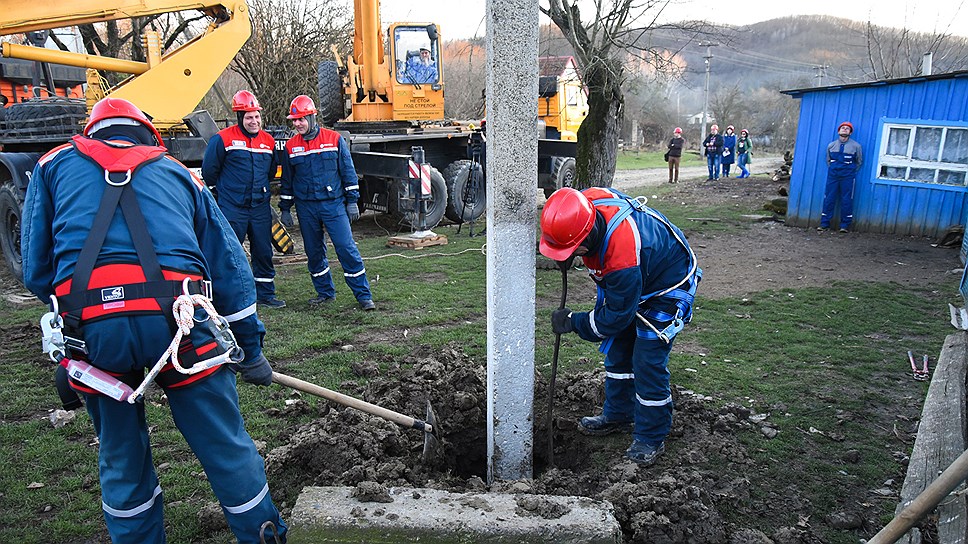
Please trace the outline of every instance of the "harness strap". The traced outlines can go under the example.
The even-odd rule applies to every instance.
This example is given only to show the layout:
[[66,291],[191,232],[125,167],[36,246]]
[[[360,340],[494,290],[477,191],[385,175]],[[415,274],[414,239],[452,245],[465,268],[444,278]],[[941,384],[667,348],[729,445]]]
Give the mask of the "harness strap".
[[[87,288],[111,221],[119,203],[123,187],[112,185],[106,185],[99,207],[84,245],[81,250],[72,277],[71,294],[79,293]],[[65,321],[68,326],[73,327],[79,326],[81,318],[80,311],[70,311],[65,316]]]
[[[150,298],[172,300],[183,293],[183,282],[176,280],[162,280],[122,284],[103,289],[90,289],[78,292],[73,292],[58,297],[58,302],[62,311],[67,312],[79,311],[88,307],[105,303],[104,291],[109,290],[120,293],[111,297],[109,301],[126,301]],[[188,282],[188,294],[209,294],[209,283],[203,280]]]

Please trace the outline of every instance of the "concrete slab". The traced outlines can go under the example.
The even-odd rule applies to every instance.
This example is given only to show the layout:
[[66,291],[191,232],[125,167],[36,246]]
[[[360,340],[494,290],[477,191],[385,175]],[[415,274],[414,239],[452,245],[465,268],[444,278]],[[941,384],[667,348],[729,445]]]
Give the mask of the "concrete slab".
[[457,543],[506,544],[526,542],[530,543],[583,544],[619,544],[622,534],[610,503],[582,497],[492,493],[456,493],[424,488],[392,488],[385,495],[371,500],[392,500],[392,502],[362,502],[354,496],[355,489],[348,487],[305,487],[299,496],[290,517],[289,544],[348,543]]

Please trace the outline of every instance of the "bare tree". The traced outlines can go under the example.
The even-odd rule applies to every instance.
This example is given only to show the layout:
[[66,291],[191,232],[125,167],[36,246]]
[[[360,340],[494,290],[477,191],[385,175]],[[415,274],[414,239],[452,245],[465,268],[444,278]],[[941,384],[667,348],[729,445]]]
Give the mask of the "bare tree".
[[737,83],[730,86],[720,88],[713,93],[710,102],[710,108],[714,118],[722,124],[721,129],[725,133],[725,126],[731,124],[737,123],[739,119],[745,117],[747,112],[744,102],[744,91],[740,88],[740,84]]
[[[950,24],[940,31],[932,33],[919,33],[906,28],[892,28],[876,26],[869,21],[861,25],[857,25],[853,28],[854,34],[862,36],[860,48],[864,51],[861,69],[867,79],[872,80],[908,77],[922,74],[924,70],[923,61],[925,53],[931,53],[934,73],[968,69],[968,38],[953,36],[950,32]],[[964,9],[964,1],[959,5]]]
[[[284,124],[287,109],[293,97],[305,94],[317,99],[317,66],[320,61],[334,59],[331,49],[334,45],[344,61],[351,47],[353,27],[352,14],[344,3],[329,2],[324,7],[311,0],[250,0],[252,27],[252,35],[229,68],[244,79],[249,88],[259,99],[264,109],[263,114],[267,124]],[[231,96],[237,89],[226,89],[226,95]]]
[[620,131],[625,111],[625,97],[622,86],[628,76],[625,67],[627,54],[651,65],[659,72],[667,71],[675,66],[668,50],[653,46],[649,41],[652,32],[659,30],[677,30],[684,39],[679,43],[683,46],[706,30],[708,24],[701,22],[662,24],[656,20],[671,0],[598,0],[588,9],[585,21],[577,0],[545,0],[539,6],[558,28],[574,51],[576,60],[589,94],[589,112],[578,133],[576,185],[586,188],[593,179],[597,183],[610,185],[615,169]]
[[450,118],[463,119],[480,119],[484,114],[484,94],[486,83],[485,47],[482,39],[476,38],[468,40],[453,40],[443,43],[442,54],[446,88],[445,115]]

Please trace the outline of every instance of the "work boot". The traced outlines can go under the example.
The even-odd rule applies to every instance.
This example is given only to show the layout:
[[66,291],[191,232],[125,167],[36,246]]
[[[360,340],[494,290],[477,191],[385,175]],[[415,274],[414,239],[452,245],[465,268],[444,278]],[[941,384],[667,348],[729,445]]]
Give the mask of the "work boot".
[[620,432],[623,433],[632,432],[633,423],[629,421],[608,421],[604,415],[584,417],[579,421],[579,431],[585,434],[597,436]]
[[270,299],[260,300],[257,301],[258,305],[270,308],[282,308],[286,307],[286,302],[274,297]]
[[372,311],[376,310],[376,306],[372,299],[365,299],[359,301],[360,308],[364,311]]
[[664,442],[655,445],[646,443],[639,440],[634,440],[632,444],[625,454],[626,458],[640,465],[647,466],[654,464],[658,457],[665,451]]
[[318,306],[330,303],[334,301],[336,297],[325,297],[320,295],[308,300],[309,306]]
[[817,227],[817,231],[822,232],[828,231],[830,227],[821,225]]
[[847,233],[849,232],[847,227],[841,227],[839,230],[840,233]]

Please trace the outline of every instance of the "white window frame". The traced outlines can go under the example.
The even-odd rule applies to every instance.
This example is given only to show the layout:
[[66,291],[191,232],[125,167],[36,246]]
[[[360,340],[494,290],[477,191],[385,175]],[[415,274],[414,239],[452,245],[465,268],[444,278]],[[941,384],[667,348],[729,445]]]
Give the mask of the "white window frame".
[[[877,164],[874,175],[876,179],[894,183],[935,185],[941,187],[968,187],[968,163],[953,163],[940,161],[949,130],[966,130],[968,126],[956,123],[948,124],[929,123],[921,121],[893,120],[883,122],[877,158]],[[917,129],[942,129],[935,160],[918,160],[912,158],[916,137]],[[905,156],[891,155],[886,154],[891,129],[909,129],[911,132]],[[960,184],[943,183],[938,181],[938,175],[940,170],[964,173],[964,181]],[[934,170],[933,180],[925,180],[909,179],[911,168]],[[905,178],[886,177],[881,173],[884,167],[905,168]]]

